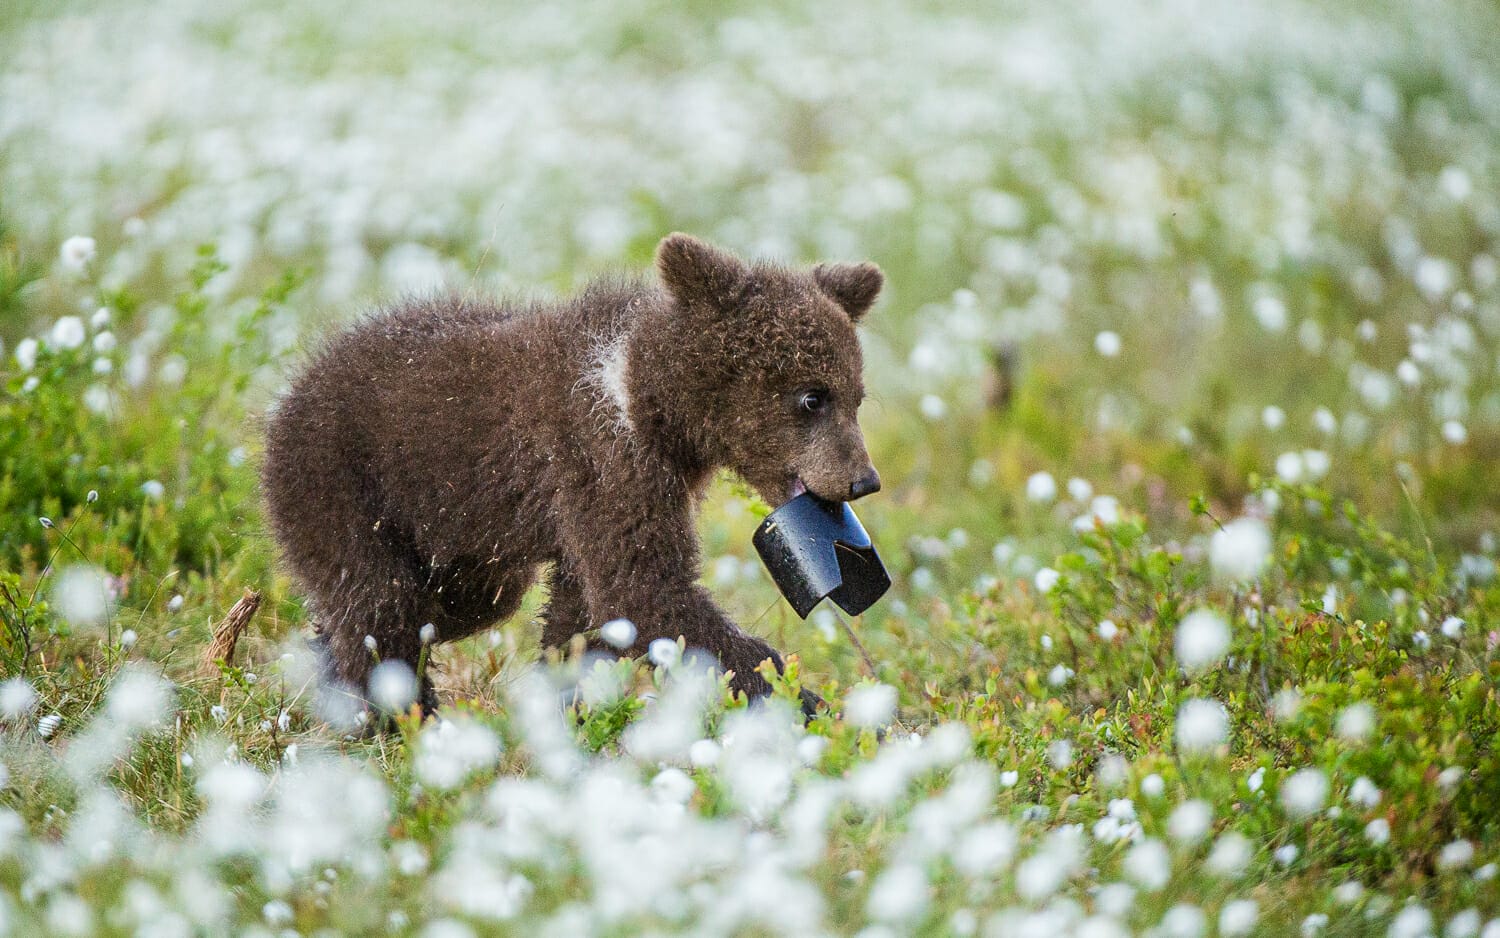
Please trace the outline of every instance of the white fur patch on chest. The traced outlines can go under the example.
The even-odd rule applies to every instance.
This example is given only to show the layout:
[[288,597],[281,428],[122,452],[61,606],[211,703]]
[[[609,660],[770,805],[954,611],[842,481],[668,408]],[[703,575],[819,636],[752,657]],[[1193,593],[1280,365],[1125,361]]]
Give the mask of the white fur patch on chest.
[[595,412],[607,417],[609,423],[616,432],[632,432],[633,426],[630,415],[630,402],[628,386],[628,332],[622,332],[600,342],[594,350],[587,378],[599,397]]

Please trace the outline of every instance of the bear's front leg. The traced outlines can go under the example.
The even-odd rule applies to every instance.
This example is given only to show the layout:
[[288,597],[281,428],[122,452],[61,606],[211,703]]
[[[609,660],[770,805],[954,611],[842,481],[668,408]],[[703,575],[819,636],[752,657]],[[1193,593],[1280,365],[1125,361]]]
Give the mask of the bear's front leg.
[[[572,516],[563,527],[565,566],[580,587],[588,620],[595,625],[623,617],[636,624],[637,640],[626,654],[644,655],[653,639],[683,640],[688,647],[712,653],[724,669],[734,672],[729,686],[753,698],[767,696],[772,689],[756,668],[769,658],[779,671],[784,667],[781,655],[765,641],[741,630],[698,583],[699,559],[696,535],[686,508],[643,516],[603,499],[593,499],[589,511]],[[815,694],[803,692],[803,707],[809,717],[820,701]]]

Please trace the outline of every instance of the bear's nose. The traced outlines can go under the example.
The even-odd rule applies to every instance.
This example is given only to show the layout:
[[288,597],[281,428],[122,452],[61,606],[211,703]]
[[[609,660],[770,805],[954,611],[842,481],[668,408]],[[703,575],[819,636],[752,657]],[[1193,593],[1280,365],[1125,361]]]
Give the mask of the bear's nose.
[[850,487],[850,500],[854,500],[879,491],[882,486],[878,472],[871,466],[864,475],[852,483]]

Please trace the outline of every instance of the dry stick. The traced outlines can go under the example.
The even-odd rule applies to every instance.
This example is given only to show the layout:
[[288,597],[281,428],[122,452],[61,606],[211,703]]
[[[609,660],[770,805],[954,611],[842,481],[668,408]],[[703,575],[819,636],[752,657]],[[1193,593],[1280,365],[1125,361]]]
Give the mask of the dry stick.
[[868,676],[875,679],[878,673],[874,661],[845,618],[835,612],[835,617],[854,646],[861,656],[866,667]]
[[200,666],[200,672],[205,676],[212,676],[218,672],[218,661],[223,660],[226,664],[231,662],[240,636],[244,633],[261,602],[261,594],[247,587],[241,597],[215,629],[212,641],[205,651]]

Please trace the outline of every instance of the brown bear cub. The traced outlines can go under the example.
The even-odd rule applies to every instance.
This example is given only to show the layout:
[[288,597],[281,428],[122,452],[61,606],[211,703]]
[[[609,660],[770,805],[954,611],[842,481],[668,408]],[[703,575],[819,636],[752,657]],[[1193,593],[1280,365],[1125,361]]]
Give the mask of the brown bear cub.
[[[504,305],[455,297],[406,302],[372,315],[330,338],[294,380],[269,417],[262,481],[272,532],[293,575],[307,595],[331,680],[362,696],[377,660],[418,661],[424,635],[448,642],[512,616],[542,566],[549,586],[542,640],[550,648],[619,617],[635,622],[638,638],[626,654],[642,654],[654,638],[678,639],[715,655],[738,689],[754,696],[770,691],[756,666],[782,658],[765,641],[741,631],[700,586],[694,506],[716,470],[728,467],[774,506],[805,490],[828,500],[852,500],[880,488],[855,415],[864,395],[855,325],[876,300],[884,278],[873,264],[823,264],[806,271],[744,261],[691,237],[676,233],[661,241],[655,258],[661,286],[636,281],[594,283],[575,299],[554,305]],[[428,684],[422,706],[435,704]]]

